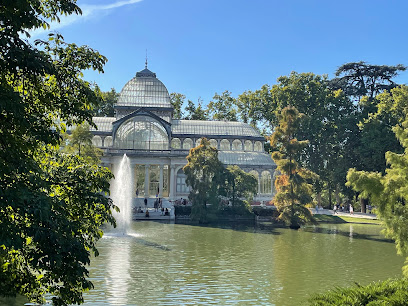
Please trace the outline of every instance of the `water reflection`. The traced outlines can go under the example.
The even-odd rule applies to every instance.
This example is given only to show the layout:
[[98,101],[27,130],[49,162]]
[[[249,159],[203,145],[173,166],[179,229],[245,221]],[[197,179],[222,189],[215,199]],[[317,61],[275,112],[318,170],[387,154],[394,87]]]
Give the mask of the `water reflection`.
[[107,248],[108,254],[106,262],[105,287],[107,289],[106,296],[107,302],[111,305],[128,305],[129,303],[127,296],[128,288],[131,283],[130,270],[130,244],[128,240],[132,238],[132,236],[125,235],[109,236],[109,234],[104,237],[110,240],[110,247],[108,250]]
[[139,234],[125,237],[117,236],[102,239],[97,243],[101,255],[92,261],[91,274],[95,289],[85,294],[85,305],[271,305],[296,305],[305,301],[311,293],[324,291],[333,287],[352,285],[354,281],[365,284],[370,281],[388,278],[399,274],[404,259],[397,256],[393,245],[379,235],[380,227],[369,225],[364,226],[345,224],[328,225],[306,228],[296,231],[279,228],[245,226],[204,227],[178,224],[168,224],[152,222],[133,222],[132,231]]

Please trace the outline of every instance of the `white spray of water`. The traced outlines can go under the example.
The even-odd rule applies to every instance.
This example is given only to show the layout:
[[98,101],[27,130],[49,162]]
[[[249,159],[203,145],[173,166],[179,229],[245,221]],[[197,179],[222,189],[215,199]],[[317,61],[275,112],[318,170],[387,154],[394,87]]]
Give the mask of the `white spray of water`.
[[129,159],[125,153],[115,174],[115,178],[113,182],[112,191],[112,198],[115,205],[119,207],[120,211],[118,214],[115,210],[113,213],[116,220],[117,225],[116,232],[127,234],[129,230],[132,217],[132,173],[130,165]]

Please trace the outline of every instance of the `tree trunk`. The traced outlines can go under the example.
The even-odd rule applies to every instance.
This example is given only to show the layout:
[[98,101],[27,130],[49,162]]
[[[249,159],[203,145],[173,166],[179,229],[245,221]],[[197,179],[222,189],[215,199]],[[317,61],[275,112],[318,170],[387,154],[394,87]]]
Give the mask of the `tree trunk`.
[[316,199],[318,207],[321,207],[321,192],[317,193]]
[[362,213],[366,213],[366,208],[368,204],[369,200],[364,198],[360,198],[361,211]]
[[328,191],[329,203],[329,207],[332,207],[332,191],[330,187],[329,187]]
[[336,205],[339,207],[341,203],[339,188],[339,186],[337,183],[336,185],[335,191]]

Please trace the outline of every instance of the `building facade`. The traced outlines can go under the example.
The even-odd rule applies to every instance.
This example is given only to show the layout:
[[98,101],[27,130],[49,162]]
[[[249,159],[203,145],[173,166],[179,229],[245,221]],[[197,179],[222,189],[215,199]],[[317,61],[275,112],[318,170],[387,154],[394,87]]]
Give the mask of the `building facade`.
[[124,86],[121,92],[117,103],[114,107],[115,111],[115,117],[94,117],[93,120],[97,127],[91,129],[93,135],[93,144],[104,150],[102,164],[110,168],[114,172],[124,154],[128,155],[133,170],[134,194],[144,197],[153,197],[157,195],[171,200],[189,197],[189,189],[185,181],[186,177],[182,169],[187,163],[186,158],[190,149],[198,145],[203,137],[207,138],[213,146],[218,149],[220,161],[227,166],[236,165],[245,171],[254,175],[258,180],[258,193],[254,200],[261,202],[269,201],[273,195],[273,179],[276,167],[269,154],[264,152],[264,146],[265,138],[261,136],[257,130],[243,122],[185,120],[173,119],[173,108],[170,102],[170,96],[164,84],[147,67],[141,71]]

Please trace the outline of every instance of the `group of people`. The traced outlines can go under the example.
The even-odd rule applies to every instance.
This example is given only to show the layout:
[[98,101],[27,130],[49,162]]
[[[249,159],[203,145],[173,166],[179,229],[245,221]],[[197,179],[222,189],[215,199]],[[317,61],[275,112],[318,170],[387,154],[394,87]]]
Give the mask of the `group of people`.
[[[157,197],[154,203],[154,208],[155,212],[161,211],[161,215],[168,216],[170,215],[168,208],[164,208],[163,206],[162,199]],[[148,204],[148,199],[146,198],[144,198],[144,203],[145,209],[144,211],[140,205],[137,209],[135,208],[134,207],[134,212],[139,213],[145,213],[145,217],[150,217],[150,214],[147,206]]]
[[[161,211],[161,215],[168,216],[170,215],[168,208],[164,208],[163,205],[162,198],[159,198],[158,195],[160,194],[156,194],[156,198],[154,202],[154,211],[157,212],[160,210]],[[150,217],[150,214],[148,208],[147,209],[148,203],[148,199],[146,196],[143,201],[144,201],[145,211],[145,217]],[[136,213],[142,213],[144,212],[140,206],[137,209],[135,208]],[[139,191],[140,190],[136,189],[136,197],[139,197]],[[182,204],[186,205],[186,199],[185,202]]]
[[[345,209],[344,205],[337,205],[335,204],[333,208],[333,214],[337,214],[339,210],[344,211]],[[354,214],[354,209],[352,204],[348,204],[348,210],[350,214]]]

